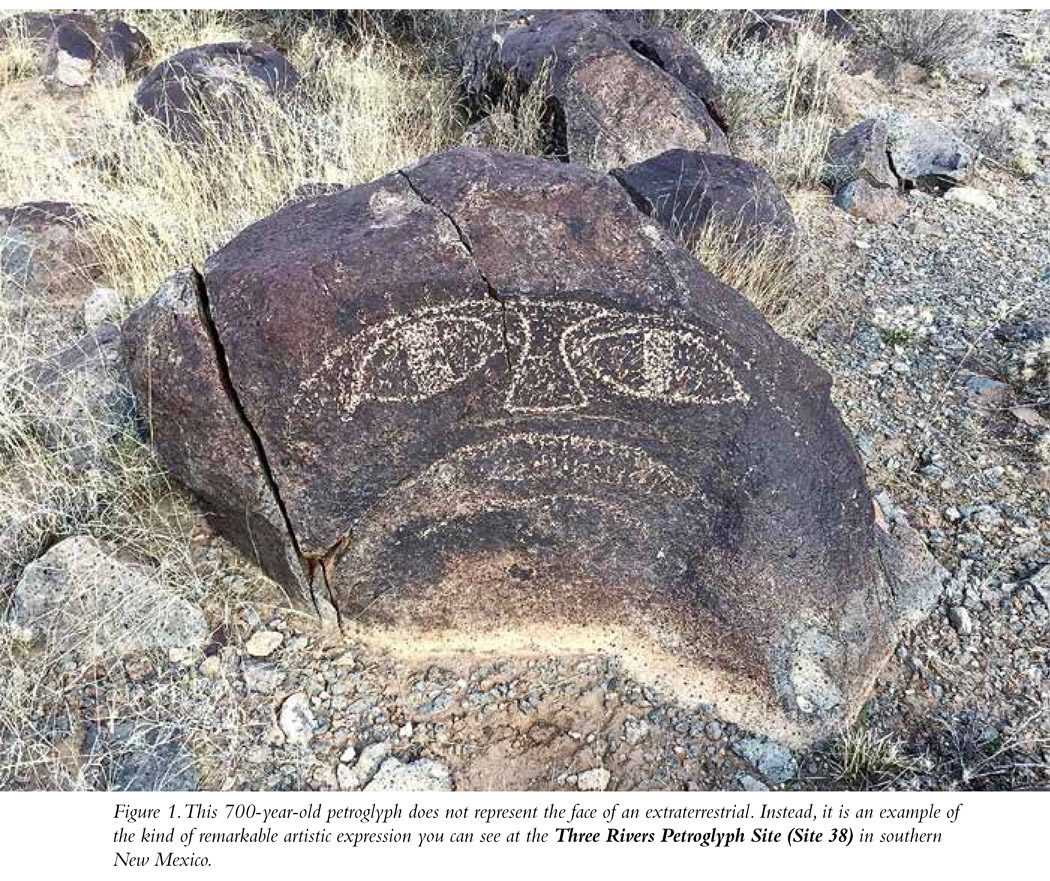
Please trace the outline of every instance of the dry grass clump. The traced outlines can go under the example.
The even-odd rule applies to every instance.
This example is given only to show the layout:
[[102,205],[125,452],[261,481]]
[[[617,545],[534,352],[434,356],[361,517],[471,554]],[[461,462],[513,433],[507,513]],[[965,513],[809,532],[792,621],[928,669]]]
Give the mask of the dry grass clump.
[[38,69],[36,52],[17,18],[11,16],[0,20],[0,88],[35,75]]
[[928,70],[946,71],[959,64],[972,52],[982,32],[979,14],[957,10],[915,9],[864,11],[856,13],[855,23],[859,31],[877,45],[888,51],[897,60],[913,64]]
[[800,309],[798,296],[799,274],[797,249],[773,234],[748,240],[740,229],[717,223],[707,223],[692,231],[692,251],[702,265],[719,279],[745,296],[767,319],[778,332],[788,335],[801,333],[810,326],[814,312],[810,304]]
[[802,24],[777,41],[734,40],[730,25],[712,26],[687,35],[694,39],[722,92],[732,141],[741,152],[761,157],[761,163],[781,187],[792,188],[818,182],[829,138],[837,121],[833,109],[837,80],[847,56],[844,45],[825,36],[810,24]]
[[486,115],[468,130],[467,141],[506,152],[550,158],[557,146],[552,142],[552,114],[551,91],[549,83],[550,63],[545,61],[527,90],[512,79],[502,88],[500,101],[485,109]]
[[881,736],[869,729],[858,726],[843,733],[832,745],[828,755],[831,766],[837,778],[836,782],[844,788],[854,790],[879,790],[889,787],[903,776],[921,770],[923,766],[919,760],[906,754],[900,740],[888,734]]

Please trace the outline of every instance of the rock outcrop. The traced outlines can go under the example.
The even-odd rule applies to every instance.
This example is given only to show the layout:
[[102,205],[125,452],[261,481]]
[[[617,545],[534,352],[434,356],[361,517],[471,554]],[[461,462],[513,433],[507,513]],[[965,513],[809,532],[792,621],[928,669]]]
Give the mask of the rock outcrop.
[[261,95],[279,98],[288,95],[298,83],[298,76],[291,64],[276,50],[264,44],[231,42],[204,45],[184,50],[159,64],[141,81],[134,95],[134,108],[138,118],[154,120],[174,141],[197,146],[210,136],[221,137],[222,126],[234,124],[252,109],[254,99]]
[[624,187],[640,210],[651,216],[687,245],[692,245],[708,226],[714,225],[722,228],[733,242],[745,247],[791,247],[796,240],[798,233],[789,205],[772,180],[761,168],[744,160],[729,156],[681,150],[673,150],[627,168],[614,170],[612,174]]
[[712,702],[724,716],[761,732],[800,742],[830,732],[855,712],[895,637],[896,611],[859,459],[828,394],[829,376],[772,330],[744,298],[715,279],[634,205],[613,178],[578,166],[461,147],[375,181],[287,207],[246,229],[196,271],[177,274],[125,327],[125,348],[136,394],[159,454],[173,475],[218,514],[218,527],[291,591],[337,607],[344,628],[406,656],[464,649],[480,652],[602,652],[618,656],[631,673],[682,700]]
[[697,52],[676,33],[665,29],[646,29],[628,20],[613,19],[599,12],[527,12],[477,34],[465,53],[463,73],[464,88],[475,113],[484,115],[502,105],[513,105],[517,95],[535,87],[546,90],[546,127],[552,155],[604,169],[636,163],[674,148],[728,153],[718,90]]

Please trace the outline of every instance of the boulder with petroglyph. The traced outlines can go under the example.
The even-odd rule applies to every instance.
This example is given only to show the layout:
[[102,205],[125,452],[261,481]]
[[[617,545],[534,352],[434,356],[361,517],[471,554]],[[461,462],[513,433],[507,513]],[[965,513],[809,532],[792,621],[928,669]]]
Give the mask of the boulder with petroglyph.
[[715,279],[659,225],[638,211],[614,178],[579,166],[461,147],[367,184],[291,204],[244,230],[196,271],[175,276],[124,328],[132,382],[158,452],[172,474],[218,515],[217,526],[287,588],[320,606],[335,605],[347,632],[406,657],[445,653],[599,652],[618,657],[631,675],[683,701],[715,704],[723,717],[792,743],[831,733],[859,707],[897,632],[895,596],[904,589],[887,575],[860,460],[829,396],[830,377],[774,332],[742,296]]

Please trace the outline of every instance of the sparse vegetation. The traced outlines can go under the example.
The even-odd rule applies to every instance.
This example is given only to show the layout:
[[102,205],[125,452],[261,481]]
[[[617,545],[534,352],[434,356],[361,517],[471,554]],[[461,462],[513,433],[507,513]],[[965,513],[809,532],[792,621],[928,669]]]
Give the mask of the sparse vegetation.
[[[759,162],[779,185],[788,189],[818,183],[829,139],[836,122],[834,99],[837,80],[845,60],[845,48],[808,24],[795,27],[788,36],[775,42],[733,41],[728,24],[697,31],[694,37],[722,90],[732,139],[738,152]],[[693,33],[687,24],[686,34]]]
[[836,776],[836,782],[844,788],[854,790],[876,790],[888,787],[905,775],[921,768],[922,762],[906,753],[900,740],[889,734],[878,734],[862,725],[858,725],[843,734],[833,742],[829,751],[829,759]]
[[917,9],[900,9],[856,13],[856,22],[861,32],[899,61],[910,63],[929,70],[947,70],[960,63],[975,47],[975,42],[981,34],[979,19],[973,12],[954,10]]

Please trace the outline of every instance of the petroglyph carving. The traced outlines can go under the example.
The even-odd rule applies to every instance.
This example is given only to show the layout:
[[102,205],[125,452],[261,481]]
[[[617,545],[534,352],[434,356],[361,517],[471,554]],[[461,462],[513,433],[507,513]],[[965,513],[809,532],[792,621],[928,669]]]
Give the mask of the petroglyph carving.
[[465,301],[388,318],[330,352],[321,369],[302,383],[296,405],[315,384],[330,387],[331,371],[336,371],[339,402],[348,421],[364,402],[417,403],[453,388],[498,355],[505,354],[512,376],[503,406],[511,413],[543,415],[583,410],[594,392],[585,388],[585,377],[620,395],[672,405],[746,404],[749,399],[727,362],[715,351],[715,342],[691,326],[667,318],[575,301],[533,300],[522,298],[501,305],[492,301]]
[[497,484],[504,488],[524,487],[531,490],[539,483],[568,484],[592,489],[598,497],[610,490],[630,491],[634,495],[686,498],[694,491],[694,482],[687,477],[679,475],[638,448],[610,441],[567,434],[517,433],[487,443],[463,447],[431,467],[424,479],[438,478],[443,485],[474,487],[484,484]]

